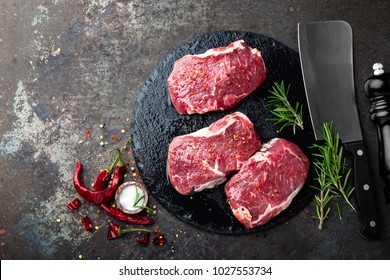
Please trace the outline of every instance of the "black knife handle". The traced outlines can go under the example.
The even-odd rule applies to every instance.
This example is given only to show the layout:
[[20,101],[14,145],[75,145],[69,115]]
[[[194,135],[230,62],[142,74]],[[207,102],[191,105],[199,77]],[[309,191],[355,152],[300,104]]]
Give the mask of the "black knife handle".
[[390,203],[390,73],[381,73],[381,74],[372,76],[365,82],[364,87],[365,94],[369,97],[371,104],[370,112],[372,121],[376,124],[378,133],[379,147],[379,167],[381,176],[385,183],[385,199],[387,203]]
[[360,232],[363,237],[372,240],[380,239],[381,232],[379,215],[376,203],[374,185],[372,184],[365,146],[363,141],[354,142],[345,144],[345,148],[353,155],[354,161],[354,178],[356,198],[358,202],[359,210],[362,222],[362,226]]

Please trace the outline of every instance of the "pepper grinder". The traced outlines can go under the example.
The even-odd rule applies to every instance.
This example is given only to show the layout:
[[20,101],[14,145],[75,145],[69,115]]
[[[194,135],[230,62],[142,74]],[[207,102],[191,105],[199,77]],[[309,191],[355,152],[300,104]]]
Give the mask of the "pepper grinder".
[[385,73],[381,63],[375,63],[373,66],[374,73],[364,84],[364,91],[371,103],[370,112],[371,120],[376,124],[379,142],[379,167],[381,176],[385,183],[384,193],[386,202],[390,204],[390,73]]

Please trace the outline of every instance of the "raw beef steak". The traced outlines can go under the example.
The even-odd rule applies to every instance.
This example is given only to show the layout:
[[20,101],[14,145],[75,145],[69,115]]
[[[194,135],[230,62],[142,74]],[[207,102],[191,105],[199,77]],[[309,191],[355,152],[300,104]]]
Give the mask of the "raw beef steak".
[[231,173],[238,170],[246,160],[258,150],[261,146],[260,139],[255,131],[252,123],[247,116],[239,112],[235,112],[224,117],[216,121],[207,127],[190,134],[175,137],[169,145],[168,156],[168,176],[173,187],[180,193],[184,195],[214,187],[226,181],[226,176]]
[[235,217],[247,228],[252,228],[264,224],[288,207],[295,196],[300,190],[304,184],[308,173],[309,165],[309,160],[300,149],[297,145],[281,138],[274,138],[268,143],[264,144],[260,150],[256,153],[246,162],[242,166],[239,172],[232,177],[225,185],[225,191],[231,208]]
[[176,61],[172,71],[168,79],[168,86],[172,103],[176,109],[181,114],[192,114],[197,113],[202,114],[210,111],[230,109],[234,107],[243,99],[258,87],[266,79],[266,68],[260,51],[245,44],[243,40],[239,40],[232,43],[226,47],[214,48],[202,54],[194,55],[187,55]]

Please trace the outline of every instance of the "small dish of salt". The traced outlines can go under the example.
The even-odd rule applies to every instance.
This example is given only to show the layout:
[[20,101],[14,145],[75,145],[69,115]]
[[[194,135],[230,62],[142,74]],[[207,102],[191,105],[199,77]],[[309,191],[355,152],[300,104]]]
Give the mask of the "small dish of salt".
[[148,194],[146,188],[141,184],[137,182],[133,181],[129,181],[122,184],[118,189],[115,196],[115,200],[118,208],[124,212],[130,214],[135,214],[140,212],[146,207],[148,200]]

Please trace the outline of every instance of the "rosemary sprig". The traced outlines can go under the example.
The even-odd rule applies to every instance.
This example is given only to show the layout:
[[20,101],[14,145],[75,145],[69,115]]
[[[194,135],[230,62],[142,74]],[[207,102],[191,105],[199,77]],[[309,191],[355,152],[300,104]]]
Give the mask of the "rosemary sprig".
[[330,207],[328,205],[335,195],[331,188],[329,183],[326,178],[326,170],[322,167],[322,163],[317,159],[314,163],[315,169],[317,176],[316,180],[318,181],[320,187],[314,186],[310,186],[313,188],[318,190],[320,194],[315,195],[316,207],[316,214],[315,218],[319,219],[318,229],[322,229],[324,222],[328,217],[330,211]]
[[[314,144],[312,148],[317,148],[317,153],[313,154],[316,158],[314,166],[317,176],[316,180],[318,181],[319,187],[311,186],[320,191],[320,194],[315,197],[317,203],[316,208],[317,217],[320,221],[319,228],[320,229],[330,210],[328,204],[334,197],[339,196],[343,197],[346,202],[354,212],[356,210],[349,199],[354,190],[354,187],[349,186],[348,182],[351,171],[350,167],[347,171],[347,165],[345,157],[343,155],[343,148],[340,144],[339,134],[333,129],[333,123],[324,122],[321,135],[324,140],[325,144]],[[341,206],[339,204],[337,207],[340,220],[342,217]]]
[[151,212],[152,213],[153,213],[153,209],[150,208],[146,206],[142,205],[137,205],[141,200],[145,198],[145,196],[140,194],[138,190],[138,187],[134,188],[136,189],[136,194],[133,206],[135,208],[140,208],[145,209]]
[[324,165],[325,170],[327,175],[327,179],[331,184],[332,189],[337,193],[343,197],[347,203],[355,212],[356,210],[349,200],[349,198],[354,190],[354,187],[349,186],[348,183],[349,177],[351,173],[350,167],[347,171],[347,165],[345,157],[343,156],[344,152],[343,148],[340,144],[340,140],[339,135],[333,128],[333,124],[325,122],[323,126],[323,131],[321,135],[325,142],[325,146],[314,144],[314,147],[318,148],[321,153],[316,156],[322,157]]
[[296,128],[297,126],[303,130],[304,128],[302,114],[303,106],[297,102],[296,103],[294,108],[288,100],[288,95],[290,88],[290,84],[286,88],[283,80],[281,83],[275,82],[270,91],[269,89],[268,103],[267,105],[273,108],[271,114],[274,116],[268,120],[275,121],[275,124],[281,124],[280,131],[281,131],[288,126],[292,126],[294,135],[296,132]]

